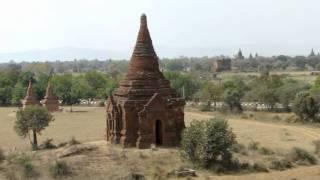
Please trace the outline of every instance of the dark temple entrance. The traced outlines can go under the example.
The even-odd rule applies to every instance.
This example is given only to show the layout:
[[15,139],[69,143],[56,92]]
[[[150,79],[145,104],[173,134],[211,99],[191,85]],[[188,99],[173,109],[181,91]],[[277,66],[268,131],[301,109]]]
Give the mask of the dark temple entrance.
[[156,141],[156,145],[162,145],[163,141],[162,136],[162,125],[160,120],[156,120],[155,134],[156,138],[155,136]]

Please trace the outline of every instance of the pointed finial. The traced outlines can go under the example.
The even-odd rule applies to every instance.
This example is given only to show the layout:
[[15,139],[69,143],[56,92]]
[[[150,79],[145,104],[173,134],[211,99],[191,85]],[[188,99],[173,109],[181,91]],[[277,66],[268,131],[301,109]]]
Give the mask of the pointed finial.
[[141,16],[141,17],[140,21],[141,25],[146,25],[147,23],[147,18],[145,13],[144,12]]

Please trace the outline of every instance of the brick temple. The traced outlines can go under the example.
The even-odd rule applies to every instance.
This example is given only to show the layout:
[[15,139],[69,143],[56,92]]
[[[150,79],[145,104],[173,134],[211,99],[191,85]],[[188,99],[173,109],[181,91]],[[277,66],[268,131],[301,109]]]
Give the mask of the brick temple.
[[46,94],[44,98],[41,102],[42,106],[47,108],[49,112],[50,111],[52,112],[55,111],[59,111],[59,100],[57,96],[55,96],[54,92],[53,94],[53,90],[50,82],[48,82],[48,85],[46,90]]
[[106,109],[107,115],[106,122],[107,126],[106,131],[106,139],[112,143],[119,143],[125,147],[150,148],[151,144],[159,146],[177,146],[180,141],[180,135],[185,126],[184,121],[184,110],[185,100],[177,95],[175,90],[170,87],[170,83],[159,70],[159,61],[154,49],[147,25],[147,19],[144,13],[141,17],[140,28],[138,36],[130,62],[128,72],[124,80],[120,82],[119,88],[114,91],[109,97],[106,103]]
[[33,92],[32,83],[31,79],[30,81],[29,79],[29,84],[27,90],[25,98],[21,101],[23,106],[23,109],[27,107],[28,106],[40,105],[39,101],[36,98]]

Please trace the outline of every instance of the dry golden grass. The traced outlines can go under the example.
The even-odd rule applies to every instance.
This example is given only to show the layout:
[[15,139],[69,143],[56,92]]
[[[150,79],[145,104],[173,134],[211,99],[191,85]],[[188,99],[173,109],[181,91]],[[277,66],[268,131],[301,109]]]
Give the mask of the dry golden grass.
[[[83,142],[88,141],[100,140],[104,138],[105,120],[105,115],[104,108],[100,107],[74,107],[72,113],[68,112],[58,112],[54,113],[55,121],[47,128],[43,132],[41,136],[39,136],[40,143],[47,138],[53,138],[56,144],[67,141],[73,137]],[[15,118],[15,113],[17,110],[17,108],[0,108],[0,147],[7,149],[17,148],[18,149],[27,149],[30,147],[28,139],[22,139],[15,133],[13,129]],[[69,108],[67,107],[64,109],[69,110]]]
[[[113,179],[120,178],[134,172],[140,172],[146,175],[150,179],[156,179],[161,176],[166,178],[167,173],[182,166],[189,166],[189,164],[180,160],[178,149],[158,149],[157,151],[132,149],[123,149],[117,146],[112,146],[103,141],[105,125],[105,112],[104,108],[98,107],[75,107],[73,113],[67,112],[54,113],[55,121],[45,130],[40,138],[40,142],[48,138],[53,138],[56,144],[67,141],[74,136],[77,140],[99,147],[90,151],[66,157],[60,159],[67,161],[74,173],[69,179]],[[280,116],[280,120],[291,114],[254,113],[253,116],[235,115],[230,115],[226,116],[230,125],[236,134],[238,142],[246,145],[253,141],[259,142],[261,146],[271,149],[278,152],[285,152],[297,146],[310,151],[314,151],[313,140],[320,140],[320,129],[303,125],[294,125],[281,122],[277,123],[271,121],[275,114]],[[197,172],[199,179],[237,180],[258,179],[256,180],[301,179],[315,180],[320,178],[319,166],[314,166],[310,167],[300,167],[285,171],[272,171],[268,173],[243,174],[225,175],[221,176],[215,175],[212,172],[201,170]],[[16,108],[0,108],[0,147],[8,151],[15,147],[19,150],[25,150],[30,148],[27,139],[23,140],[17,136],[13,129]],[[49,179],[48,170],[49,165],[55,161],[62,149],[55,150],[48,150],[36,152],[34,160],[35,167],[38,167],[41,174],[41,179]],[[188,125],[192,120],[207,119],[216,116],[225,116],[224,114],[210,113],[201,113],[188,110],[186,113],[186,124]],[[249,161],[257,160],[266,161],[268,157],[262,157],[257,153],[251,153],[245,157]],[[0,169],[0,179],[3,177]]]

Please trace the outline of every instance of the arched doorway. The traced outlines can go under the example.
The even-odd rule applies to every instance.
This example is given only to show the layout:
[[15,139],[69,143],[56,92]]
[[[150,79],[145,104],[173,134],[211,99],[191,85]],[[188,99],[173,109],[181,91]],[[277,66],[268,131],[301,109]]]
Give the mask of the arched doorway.
[[155,135],[156,145],[162,145],[163,141],[162,134],[162,124],[160,120],[156,120],[155,129]]

